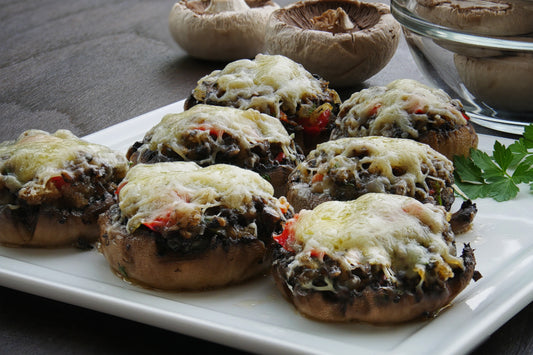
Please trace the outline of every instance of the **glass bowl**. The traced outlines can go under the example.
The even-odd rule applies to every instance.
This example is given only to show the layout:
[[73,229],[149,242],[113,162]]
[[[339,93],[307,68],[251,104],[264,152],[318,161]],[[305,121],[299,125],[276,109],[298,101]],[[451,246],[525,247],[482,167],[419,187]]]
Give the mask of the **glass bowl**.
[[[437,13],[427,4],[450,3],[461,3],[456,0],[391,0],[391,13],[402,26],[404,35],[417,66],[432,84],[445,90],[450,96],[460,99],[473,122],[482,126],[507,133],[522,134],[525,126],[533,122],[533,0],[482,0],[462,1],[466,4],[480,9],[475,11],[462,8],[439,9]],[[487,18],[487,11],[481,12],[490,6],[500,7]],[[506,4],[513,8],[514,12],[504,8]]]

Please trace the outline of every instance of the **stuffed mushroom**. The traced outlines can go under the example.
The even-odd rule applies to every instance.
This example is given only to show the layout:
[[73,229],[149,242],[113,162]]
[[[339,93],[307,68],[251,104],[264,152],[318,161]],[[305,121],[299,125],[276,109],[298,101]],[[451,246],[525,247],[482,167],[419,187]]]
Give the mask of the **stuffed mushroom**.
[[454,201],[453,178],[453,163],[448,159],[425,144],[406,139],[372,136],[374,137],[344,138],[319,144],[297,167],[290,176],[287,198],[296,211],[303,209],[312,209],[322,202],[333,200],[351,200],[370,192],[392,193],[413,197],[422,202],[440,205],[449,211]]
[[450,303],[469,283],[471,279],[481,277],[475,269],[476,262],[472,248],[468,244],[464,247],[461,256],[457,256],[454,237],[443,208],[430,204],[424,204],[410,197],[388,194],[370,193],[352,201],[332,201],[323,203],[313,210],[304,210],[287,222],[283,232],[275,237],[279,244],[274,248],[272,274],[280,292],[304,315],[317,320],[342,322],[351,321],[362,321],[378,324],[397,323],[431,316]]
[[0,231],[0,243],[13,246],[44,247],[55,247],[73,245],[84,248],[88,246],[98,238],[97,217],[113,204],[114,191],[128,170],[128,163],[124,155],[101,145],[88,142],[77,137],[71,131],[61,130],[51,133],[39,130],[27,130],[14,141],[8,141],[0,144],[0,219],[2,227]]
[[117,191],[117,202],[99,219],[100,227],[99,249],[117,275],[128,281],[152,288],[172,290],[201,290],[220,287],[242,282],[266,271],[270,265],[268,249],[273,242],[272,236],[280,231],[285,220],[292,216],[292,209],[285,199],[273,197],[273,187],[256,173],[230,165],[218,164],[202,168],[192,162],[167,162],[152,164],[138,164],[131,168]]
[[284,56],[259,54],[252,60],[243,59],[232,62],[227,65],[221,70],[216,70],[200,79],[189,98],[185,101],[185,110],[200,103],[219,106],[229,106],[245,110],[251,108],[279,119],[289,134],[295,134],[296,143],[306,153],[319,143],[328,140],[341,100],[337,92],[329,88],[327,81],[312,75],[301,65]]
[[450,159],[457,155],[469,156],[470,148],[477,148],[478,138],[474,128],[460,101],[452,98],[442,90],[429,87],[417,81],[408,79],[398,79],[385,86],[377,86],[368,88],[355,93],[347,100],[342,103],[336,122],[331,134],[331,139],[346,137],[381,136],[397,138],[409,138],[429,145],[434,149]]
[[167,115],[156,125],[146,133],[144,139],[132,145],[127,153],[127,157],[133,164],[172,161],[192,161],[202,166],[206,166],[221,163],[234,165],[257,172],[273,185],[276,197],[286,193],[287,177],[303,157],[298,151],[294,142],[278,119],[252,109],[242,110],[234,108],[199,104],[181,113]]

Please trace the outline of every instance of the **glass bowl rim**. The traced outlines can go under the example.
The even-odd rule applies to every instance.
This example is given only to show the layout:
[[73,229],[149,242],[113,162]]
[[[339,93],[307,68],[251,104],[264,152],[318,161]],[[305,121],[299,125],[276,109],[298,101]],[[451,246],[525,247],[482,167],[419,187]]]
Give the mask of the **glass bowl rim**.
[[433,23],[413,13],[404,5],[411,0],[391,0],[391,12],[395,19],[406,29],[424,37],[429,37],[435,40],[452,42],[467,46],[500,50],[518,51],[533,54],[533,37],[530,37],[532,42],[515,40],[511,38],[497,37],[475,34],[462,31]]

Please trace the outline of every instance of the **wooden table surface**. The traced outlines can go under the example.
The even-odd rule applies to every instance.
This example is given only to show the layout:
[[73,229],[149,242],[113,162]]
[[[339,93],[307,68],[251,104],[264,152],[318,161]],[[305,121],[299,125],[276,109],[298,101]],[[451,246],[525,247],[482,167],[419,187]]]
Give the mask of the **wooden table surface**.
[[[49,131],[64,128],[83,136],[187,97],[198,79],[216,69],[222,68],[224,63],[200,61],[187,56],[172,40],[168,31],[167,18],[174,1],[164,0],[143,1],[137,0],[44,0],[40,1],[18,0],[0,0],[0,123],[0,141],[15,139],[25,129],[37,128]],[[6,288],[0,286],[0,354],[7,354],[180,353],[238,353],[238,350],[105,314]],[[533,305],[530,304],[479,345],[471,354],[518,354],[533,353]],[[394,58],[380,73],[358,86],[340,91],[343,97],[370,85],[381,85],[402,77],[424,81],[403,40]],[[497,134],[478,127],[480,132]],[[290,0],[277,2],[283,6]]]

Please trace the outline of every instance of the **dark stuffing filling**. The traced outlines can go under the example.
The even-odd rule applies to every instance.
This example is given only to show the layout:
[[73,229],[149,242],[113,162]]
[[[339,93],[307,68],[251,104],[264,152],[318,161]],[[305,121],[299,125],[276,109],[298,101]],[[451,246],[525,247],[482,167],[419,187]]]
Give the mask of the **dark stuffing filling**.
[[331,105],[331,118],[328,117],[327,123],[321,130],[329,133],[333,127],[336,115],[339,110],[339,103],[336,94],[327,88],[328,83],[315,76],[316,80],[321,80],[322,93],[318,96],[314,95],[301,98],[294,112],[282,100],[280,103],[280,114],[276,115],[277,109],[274,102],[269,105],[262,102],[262,106],[256,106],[251,103],[243,108],[241,100],[250,100],[254,97],[242,98],[238,101],[228,102],[221,101],[220,98],[224,95],[225,91],[219,88],[216,82],[210,83],[204,82],[203,86],[205,90],[205,97],[201,98],[195,97],[193,92],[185,103],[185,110],[201,103],[210,105],[227,106],[244,109],[252,108],[257,110],[262,113],[277,117],[285,127],[289,134],[298,132],[305,129],[306,121],[313,112],[323,104],[328,103]]
[[[380,134],[388,137],[397,138],[405,138],[418,139],[428,134],[428,132],[436,132],[442,134],[446,134],[457,129],[457,126],[449,118],[429,112],[416,112],[408,114],[413,128],[418,132],[418,137],[413,136],[395,124],[392,126],[388,126]],[[360,116],[354,119],[355,126],[350,128],[346,121],[345,117],[351,107],[346,106],[339,114],[338,119],[333,130],[331,138],[335,139],[348,136],[362,136],[357,134],[361,130],[368,131],[373,124],[377,116],[377,112],[367,117]],[[469,119],[461,105],[454,100],[452,104],[456,109],[460,111],[467,120]]]
[[[432,161],[436,171],[431,172],[426,164],[422,164],[422,174],[429,174],[425,181],[427,188],[418,182],[413,192],[408,189],[408,184],[402,182],[402,177],[407,171],[401,167],[393,167],[393,174],[397,179],[393,182],[384,178],[379,171],[375,172],[369,171],[370,163],[359,163],[364,158],[369,154],[366,150],[354,151],[348,156],[353,163],[353,167],[328,167],[326,176],[317,177],[317,172],[323,164],[327,167],[332,157],[324,151],[316,151],[315,156],[300,164],[298,169],[295,169],[289,178],[290,184],[304,183],[311,187],[315,181],[326,182],[329,189],[328,193],[333,200],[339,200],[343,201],[352,200],[364,194],[371,192],[380,192],[410,196],[424,203],[430,203],[444,206],[448,211],[455,200],[453,186],[454,180],[453,173],[447,170],[439,160]],[[385,191],[380,190],[383,183]],[[375,182],[380,181],[379,188]],[[314,192],[321,193],[321,191],[313,190]]]
[[87,168],[74,164],[64,170],[61,175],[53,177],[46,182],[46,192],[36,193],[24,188],[17,191],[9,191],[6,186],[0,190],[0,209],[3,213],[9,209],[11,214],[14,219],[28,225],[28,229],[34,228],[37,221],[36,217],[39,212],[44,212],[57,217],[59,223],[71,215],[82,217],[83,222],[88,224],[96,222],[98,215],[107,209],[113,202],[113,194],[124,175],[108,165],[97,166],[91,165]]
[[[293,294],[304,295],[315,292],[321,292],[324,298],[329,299],[335,302],[341,300],[349,304],[351,300],[357,297],[361,297],[364,290],[376,291],[380,289],[392,290],[398,298],[405,294],[412,294],[420,299],[425,293],[438,293],[446,289],[446,280],[442,280],[431,263],[426,266],[425,273],[426,280],[421,284],[419,276],[408,276],[405,270],[396,270],[396,283],[386,278],[383,272],[379,267],[372,265],[365,265],[348,270],[340,265],[340,263],[326,254],[320,259],[314,256],[308,258],[301,262],[289,273],[289,265],[295,260],[295,254],[284,249],[278,245],[273,252],[273,267],[285,281],[286,285],[291,289]],[[463,248],[462,258],[466,269],[475,265],[475,261],[472,248],[468,244]],[[454,278],[458,278],[462,273],[463,269],[454,269]]]
[[[169,253],[175,253],[181,256],[192,255],[213,249],[220,245],[227,247],[234,243],[241,243],[252,242],[258,239],[268,247],[273,242],[272,235],[282,231],[282,222],[293,216],[291,212],[281,215],[264,201],[258,198],[254,198],[253,204],[244,209],[248,212],[243,213],[241,209],[237,210],[218,206],[209,208],[203,212],[203,216],[199,224],[191,225],[186,228],[176,229],[171,226],[157,231],[142,225],[132,234],[139,233],[154,238],[159,255],[165,255]],[[110,212],[113,224],[120,223],[125,232],[126,218],[121,219],[120,208],[116,204],[111,207]],[[255,222],[256,228],[251,226]]]
[[[183,148],[182,155],[178,154],[168,146],[163,146],[160,151],[154,151],[149,149],[151,137],[146,137],[144,141],[135,143],[128,151],[127,158],[135,164],[140,163],[150,164],[159,162],[176,161],[192,161],[197,163],[201,166],[224,163],[233,165],[263,173],[279,166],[287,166],[294,167],[296,162],[284,155],[281,144],[277,142],[262,141],[252,145],[250,149],[239,144],[239,139],[227,132],[218,135],[205,130],[194,129],[183,135],[183,139],[179,143]],[[296,152],[294,145],[292,149]]]
[[9,214],[11,219],[26,227],[30,232],[35,229],[39,214],[45,214],[54,218],[61,224],[65,223],[69,217],[80,217],[83,223],[88,224],[96,223],[98,216],[102,213],[114,202],[113,195],[107,192],[99,198],[90,198],[88,204],[81,208],[72,207],[57,201],[59,203],[38,205],[30,205],[21,200],[17,200],[15,204],[4,204],[0,205],[0,214]]
[[[0,216],[14,223],[20,228],[24,228],[30,236],[33,236],[40,215],[54,220],[63,225],[72,217],[79,218],[85,225],[93,225],[97,222],[99,215],[107,210],[114,202],[114,193],[118,183],[123,177],[112,168],[108,166],[92,167],[85,171],[81,168],[71,170],[70,174],[65,173],[48,181],[47,190],[52,191],[49,195],[28,194],[20,196],[19,191],[12,192],[5,188],[0,189]],[[87,239],[81,237],[76,240],[76,247],[83,250],[91,249],[92,247]]]

